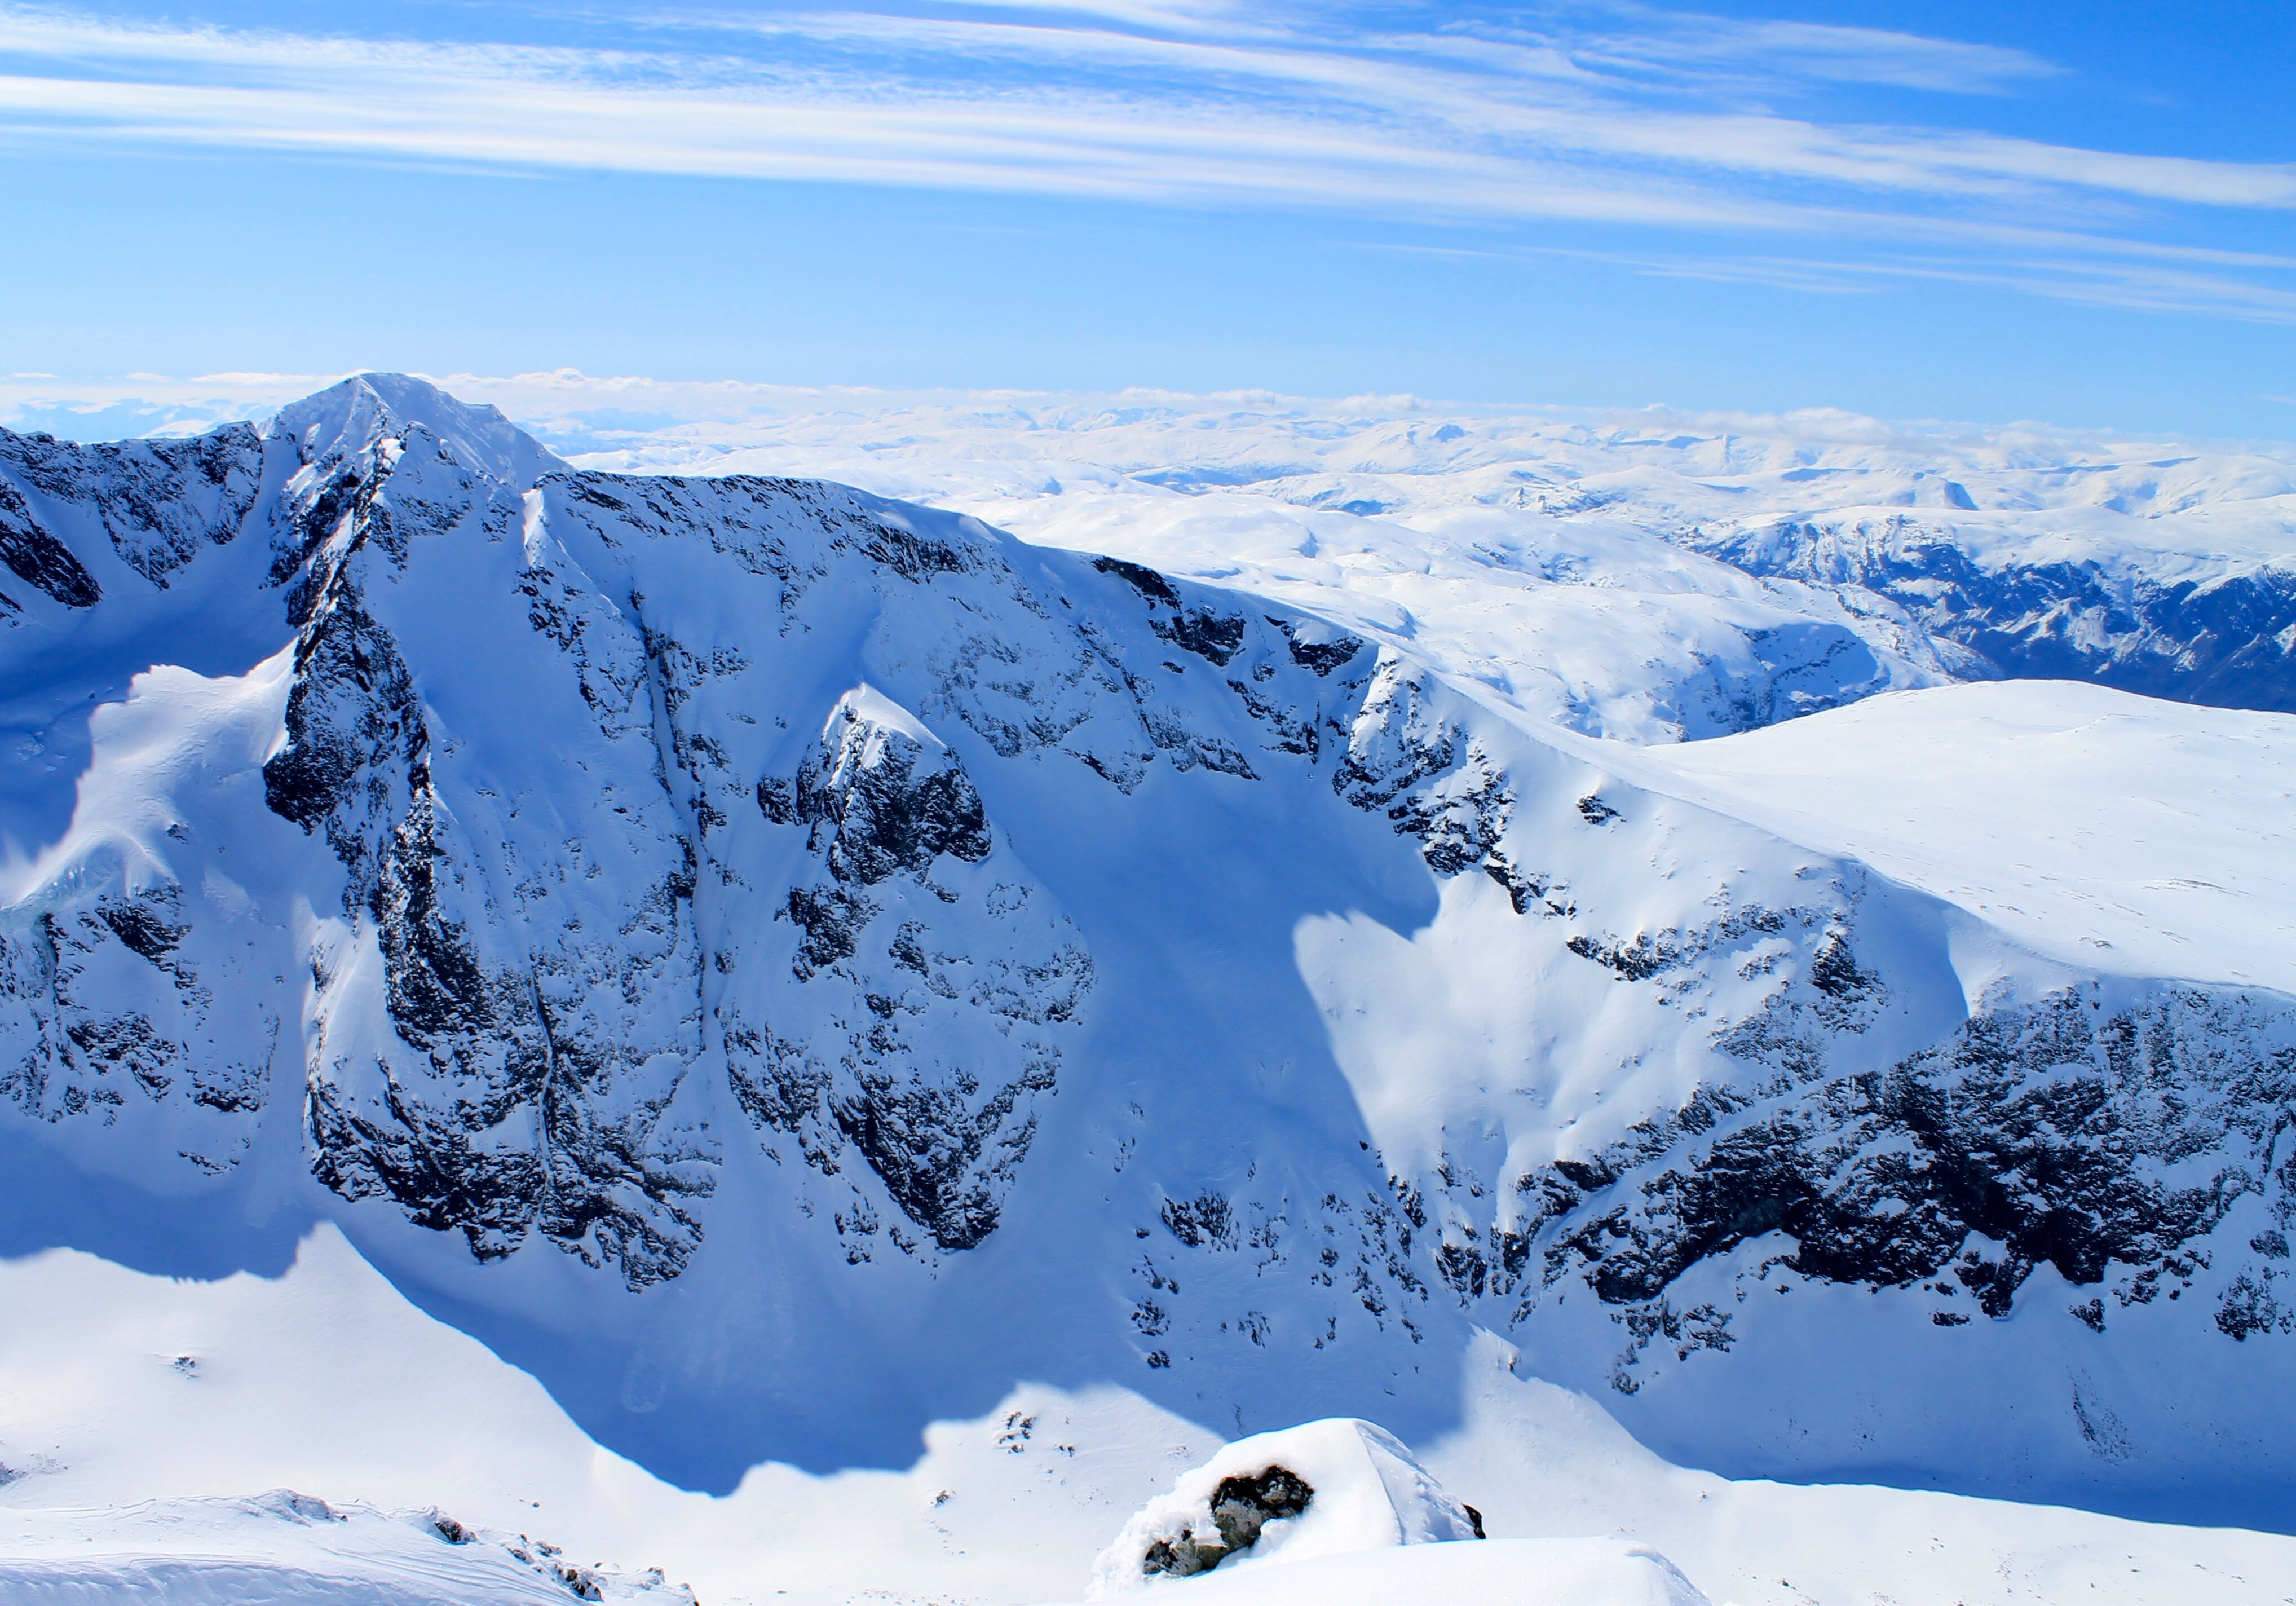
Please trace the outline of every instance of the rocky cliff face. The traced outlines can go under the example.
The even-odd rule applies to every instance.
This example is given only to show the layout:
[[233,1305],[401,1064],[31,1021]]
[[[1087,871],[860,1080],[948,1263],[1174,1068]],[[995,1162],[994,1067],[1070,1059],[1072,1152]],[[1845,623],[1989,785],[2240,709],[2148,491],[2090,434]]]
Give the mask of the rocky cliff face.
[[[1393,647],[1131,564],[1027,548],[976,523],[809,482],[578,474],[484,411],[381,377],[347,382],[253,431],[105,449],[0,438],[0,555],[17,579],[0,632],[19,752],[87,757],[21,770],[8,805],[23,848],[0,921],[0,1094],[13,1133],[228,1225],[258,1197],[340,1217],[410,1283],[511,1315],[490,1335],[555,1382],[609,1440],[703,1482],[768,1455],[872,1455],[969,1391],[1021,1375],[1125,1381],[1222,1425],[1355,1407],[1439,1423],[1472,1327],[1497,1329],[1677,1452],[1784,1471],[1906,1466],[1964,1487],[2144,1493],[2226,1474],[2284,1488],[2296,1465],[2243,1393],[2287,1375],[2296,1018],[2282,995],[1971,956],[1933,900],[1604,773],[1595,753],[1506,722]],[[1779,1373],[1816,1347],[1875,1348],[1952,1372],[1976,1324],[2007,1364],[1947,1404],[1836,1367],[1844,1416],[1792,1444],[1766,1436]],[[2106,1356],[2246,1381],[2168,1401],[2093,1378]],[[2008,1471],[1964,1454],[1950,1429],[1988,1418],[2020,1448]],[[249,643],[234,665],[164,668],[154,642]],[[2077,1374],[2071,1407],[2019,1391]],[[2208,1420],[2205,1454],[2165,1429]]]

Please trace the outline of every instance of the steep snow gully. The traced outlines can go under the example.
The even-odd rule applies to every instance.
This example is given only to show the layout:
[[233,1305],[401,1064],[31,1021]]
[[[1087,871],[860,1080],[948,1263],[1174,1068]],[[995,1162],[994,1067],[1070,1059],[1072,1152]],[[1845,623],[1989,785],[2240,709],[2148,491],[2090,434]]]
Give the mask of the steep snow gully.
[[[1226,1434],[1364,1414],[1415,1443],[1456,1423],[1479,1330],[1519,1348],[1524,1371],[1591,1393],[1656,1451],[1732,1475],[1893,1482],[2287,1530],[2296,1488],[2296,935],[2278,898],[2296,748],[2288,716],[2196,709],[2095,687],[1963,686],[1875,671],[1772,712],[1854,702],[1772,731],[1662,750],[1540,721],[1427,659],[1279,602],[1013,539],[977,521],[814,481],[578,472],[487,409],[379,374],[198,438],[91,447],[0,433],[0,1251],[75,1247],[148,1272],[276,1274],[323,1218],[422,1307],[532,1372],[595,1438],[685,1487],[726,1490],[754,1463],[907,1465],[923,1422],[988,1411],[1018,1381],[1123,1388]],[[1999,853],[1956,853],[1958,823],[1919,814],[1859,835],[1888,768],[1781,803],[1764,786],[1835,739],[1897,755],[2014,739],[2087,731],[2096,761],[2037,766],[2031,796],[1988,803]],[[2128,860],[2102,795],[2202,818],[2173,868]],[[2116,730],[2185,754],[2202,776],[2114,767]],[[2035,867],[2014,839],[2020,812],[2091,851]],[[2194,684],[2220,703],[2237,668],[2288,693],[2253,643]],[[1755,554],[1772,570],[1818,562],[1808,545]]]

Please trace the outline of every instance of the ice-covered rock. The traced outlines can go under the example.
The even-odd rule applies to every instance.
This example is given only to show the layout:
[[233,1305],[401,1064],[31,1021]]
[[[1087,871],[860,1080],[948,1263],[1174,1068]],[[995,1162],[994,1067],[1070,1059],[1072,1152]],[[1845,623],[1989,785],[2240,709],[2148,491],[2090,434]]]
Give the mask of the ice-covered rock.
[[1288,1563],[1384,1548],[1484,1538],[1480,1514],[1446,1491],[1394,1435],[1360,1419],[1328,1419],[1233,1441],[1136,1514],[1095,1564],[1095,1599],[1112,1599],[1142,1592],[1160,1581],[1282,1561]]

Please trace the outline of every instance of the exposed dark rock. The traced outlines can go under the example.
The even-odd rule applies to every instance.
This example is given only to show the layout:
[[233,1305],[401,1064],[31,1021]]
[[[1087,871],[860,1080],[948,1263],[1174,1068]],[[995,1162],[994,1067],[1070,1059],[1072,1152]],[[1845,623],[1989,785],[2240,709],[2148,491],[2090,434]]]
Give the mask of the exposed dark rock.
[[1223,1245],[1229,1241],[1232,1218],[1230,1203],[1225,1196],[1207,1189],[1190,1200],[1166,1200],[1160,1209],[1161,1220],[1177,1239],[1193,1248],[1211,1244]]
[[1271,1466],[1255,1476],[1226,1478],[1216,1487],[1209,1507],[1217,1538],[1188,1532],[1151,1543],[1141,1562],[1144,1576],[1188,1577],[1210,1571],[1232,1556],[1251,1549],[1268,1522],[1299,1517],[1309,1508],[1315,1490],[1303,1478],[1281,1466]]
[[882,733],[883,753],[873,762],[851,754],[826,755],[808,764],[795,780],[793,810],[796,818],[827,828],[824,852],[830,873],[839,880],[873,886],[900,872],[922,875],[941,854],[972,864],[988,858],[993,845],[980,797],[952,755],[930,774],[917,774],[922,747],[896,731]]
[[1838,929],[1828,930],[1814,955],[1807,974],[1810,986],[1839,1003],[1860,999],[1878,988],[1878,980],[1857,967],[1845,932]]
[[170,886],[151,889],[134,896],[102,899],[96,912],[123,944],[155,966],[161,965],[178,946],[190,927],[176,916],[180,914],[180,894],[176,888]]
[[1173,644],[1223,668],[1234,658],[1243,643],[1247,621],[1241,616],[1215,613],[1206,608],[1187,610],[1168,619],[1152,619],[1151,627]]
[[396,1119],[387,1123],[365,1115],[330,1083],[314,1080],[308,1091],[306,1116],[313,1147],[313,1174],[321,1184],[345,1199],[389,1198],[403,1206],[414,1224],[437,1232],[461,1232],[477,1259],[498,1259],[518,1247],[534,1221],[545,1177],[539,1162],[529,1151],[491,1151],[480,1146],[461,1124],[439,1119],[403,1096],[391,1101]]
[[1220,613],[1202,604],[1188,608],[1178,591],[1160,574],[1139,565],[1103,556],[1094,561],[1095,569],[1125,580],[1150,603],[1150,628],[1160,637],[1219,667],[1226,667],[1243,646],[1248,622],[1242,616]]
[[20,494],[4,479],[0,479],[0,560],[21,580],[69,608],[91,608],[100,598],[102,593],[95,580],[69,547],[40,524]]
[[[972,566],[973,556],[963,548],[882,520],[847,518],[837,520],[851,532],[846,537],[863,552],[906,579],[920,583],[939,573],[963,573]],[[778,488],[805,502],[815,499],[820,488],[807,481],[777,481]]]
[[[1032,1116],[1006,1129],[1022,1097],[1051,1089],[1054,1078],[1048,1067],[1040,1067],[974,1105],[979,1082],[967,1077],[949,1090],[880,1075],[861,1076],[862,1096],[832,1101],[838,1126],[863,1154],[902,1209],[945,1250],[972,1249],[996,1228],[1001,1198],[1035,1135]],[[980,1165],[991,1144],[1003,1151]]]
[[1740,909],[1693,932],[1676,930],[1636,933],[1630,938],[1574,933],[1564,943],[1570,952],[1613,970],[1622,980],[1643,980],[1685,965],[1721,946],[1742,941],[1750,936],[1770,936],[1784,931],[1800,911],[1782,913],[1756,905]]
[[[344,910],[371,929],[383,962],[385,1012],[415,1063],[380,1060],[357,1075],[321,1060],[309,1081],[305,1113],[314,1176],[344,1198],[389,1197],[428,1229],[459,1232],[480,1259],[511,1253],[531,1232],[594,1264],[614,1263],[632,1288],[677,1274],[699,1241],[699,1225],[680,1201],[710,1188],[708,1175],[655,1152],[649,1136],[660,1103],[600,1097],[648,1053],[581,1026],[583,979],[559,955],[538,954],[524,963],[490,956],[453,887],[468,873],[468,853],[432,781],[429,722],[398,642],[365,604],[373,563],[406,564],[412,539],[468,525],[481,538],[506,534],[517,499],[424,430],[405,427],[399,469],[382,476],[372,450],[351,439],[329,446],[280,558],[299,631],[285,746],[265,765],[266,799],[274,811],[324,837],[347,869]],[[623,934],[633,938],[675,932],[693,885],[690,842],[681,869],[644,893]],[[203,1091],[202,1102],[226,1108],[248,1097],[246,1087],[221,1078]],[[647,962],[627,951],[620,959],[634,984]],[[576,626],[561,612],[537,627]],[[545,586],[526,588],[538,607]]]
[[2217,1329],[2238,1341],[2258,1333],[2296,1331],[2296,1313],[2283,1307],[2275,1296],[2270,1275],[2244,1272],[2236,1276],[2227,1289],[2214,1317]]
[[[195,1103],[226,1113],[250,1113],[264,1107],[267,1101],[270,1070],[267,1062],[261,1065],[240,1064],[199,1064],[191,1068],[192,1096]],[[272,1034],[275,1048],[275,1025]]]
[[760,779],[756,789],[757,800],[761,812],[769,822],[785,825],[800,823],[803,818],[799,810],[795,784],[791,781],[769,776]]
[[353,872],[352,899],[364,896],[372,871],[369,840],[374,815],[391,804],[390,771],[416,763],[429,741],[413,683],[393,638],[365,611],[348,568],[338,562],[321,586],[296,643],[296,678],[284,711],[288,742],[264,766],[266,802],[273,811],[312,832],[324,826],[330,844]]
[[1335,635],[1332,641],[1317,643],[1300,640],[1295,624],[1275,616],[1267,616],[1267,622],[1284,635],[1291,660],[1323,679],[1351,662],[1369,644],[1358,637],[1342,633]]
[[[46,911],[17,934],[0,932],[0,1011],[12,1016],[19,1033],[0,1050],[0,1092],[27,1115],[51,1122],[94,1113],[108,1124],[126,1102],[127,1087],[153,1103],[168,1100],[189,1075],[194,1101],[206,1105],[221,1087],[248,1108],[260,1107],[268,1071],[209,1047],[197,1053],[212,996],[180,951],[190,927],[181,919],[181,889],[165,882],[135,893],[104,896],[74,908]],[[149,969],[150,982],[122,985],[116,957],[124,952]]]
[[[1092,975],[1089,957],[1071,944],[1032,958],[973,960],[934,952],[928,921],[886,913],[956,901],[931,875],[940,859],[979,864],[992,856],[995,839],[980,799],[955,755],[867,715],[857,701],[833,713],[820,747],[791,782],[768,777],[756,789],[760,812],[775,823],[807,826],[818,877],[791,887],[783,914],[802,933],[790,969],[798,981],[849,991],[864,1020],[834,1028],[842,1045],[822,1053],[722,1012],[733,1087],[751,1119],[794,1136],[806,1160],[826,1176],[840,1174],[847,1154],[858,1154],[896,1206],[944,1252],[972,1249],[996,1228],[1003,1198],[1035,1137],[1036,1120],[1026,1106],[1055,1086],[1058,1050],[1040,1040],[1021,1044],[1017,1064],[987,1077],[980,1065],[945,1062],[905,1035],[904,1020],[914,1010],[961,1004],[1009,1022],[1042,1026],[1071,1020]],[[861,1198],[837,1218],[852,1259],[869,1256],[853,1238],[875,1233],[873,1209]],[[1008,914],[1027,901],[1027,889],[1000,885],[988,897],[988,914]],[[867,935],[881,917],[898,921],[890,935]],[[873,970],[877,944],[892,970]],[[911,1004],[912,987],[929,1001]]]
[[[1398,660],[1382,659],[1349,734],[1349,750],[1333,770],[1332,788],[1357,808],[1383,813],[1399,834],[1418,838],[1423,857],[1433,872],[1447,878],[1478,866],[1505,889],[1517,914],[1525,913],[1555,890],[1551,878],[1521,870],[1500,846],[1513,819],[1516,801],[1511,779],[1481,746],[1430,712],[1425,685],[1401,672]],[[1562,905],[1549,903],[1549,913],[1562,913]]]
[[700,1191],[638,1153],[628,1134],[588,1117],[562,1085],[537,1089],[543,1130],[538,1146],[496,1146],[501,1136],[475,1120],[467,1108],[440,1116],[394,1089],[383,1112],[370,1113],[330,1081],[313,1079],[305,1112],[313,1150],[313,1173],[322,1184],[346,1199],[388,1198],[404,1208],[414,1223],[434,1231],[461,1233],[475,1258],[486,1261],[510,1254],[532,1230],[587,1259],[615,1263],[633,1290],[678,1274],[700,1241],[700,1225],[680,1206],[678,1196]]
[[1113,575],[1130,585],[1152,603],[1162,603],[1177,609],[1182,604],[1179,594],[1163,576],[1152,569],[1115,558],[1103,556],[1094,560],[1094,567],[1101,572]]
[[[1831,1282],[1900,1287],[1948,1272],[1988,1315],[2005,1315],[2028,1273],[2045,1262],[2078,1287],[2124,1272],[2113,1292],[2125,1304],[2148,1300],[2165,1280],[2180,1286],[2197,1267],[2186,1247],[2212,1230],[2239,1195],[2265,1189],[2277,1116],[2296,1096],[2296,1049],[2269,1046],[2251,1008],[2240,998],[2178,992],[2136,1009],[2101,1015],[2084,988],[1978,1014],[1946,1043],[1878,1071],[1759,1098],[1709,1096],[1672,1121],[1647,1126],[1592,1162],[1555,1165],[1521,1179],[1535,1232],[1544,1223],[1547,1279],[1575,1273],[1612,1304],[1655,1300],[1692,1265],[1774,1230],[1793,1241],[1786,1261],[1802,1274]],[[2261,1299],[2246,1296],[2224,1320],[2250,1332]]]
[[865,897],[840,885],[824,887],[797,886],[789,889],[784,914],[803,934],[791,966],[800,979],[808,979],[857,953],[860,933],[880,911],[878,905]]
[[874,725],[849,711],[839,717],[822,750],[808,760],[793,782],[767,777],[756,788],[760,811],[777,824],[807,824],[829,879],[828,884],[791,887],[783,914],[804,932],[792,968],[805,979],[855,955],[862,930],[880,912],[880,905],[861,891],[902,873],[922,880],[943,854],[969,864],[985,861],[994,846],[981,799],[953,753],[945,750],[930,762],[925,746],[898,730]]
[[[1150,1368],[1188,1364],[1214,1323],[1244,1346],[1342,1342],[1341,1320],[1417,1340],[1430,1297],[1515,1303],[1569,1277],[1588,1282],[1637,1356],[1731,1347],[1729,1301],[1693,1302],[1683,1275],[1741,1250],[1767,1275],[1913,1289],[1944,1345],[1977,1314],[2005,1314],[2041,1264],[2099,1291],[2069,1314],[2101,1332],[2108,1308],[2167,1297],[2216,1339],[2270,1343],[2292,1330],[2285,1006],[2192,992],[1988,1006],[1940,1045],[1909,1055],[1876,955],[1848,894],[1777,911],[1715,900],[1696,914],[1580,914],[1560,875],[1516,862],[1541,830],[1610,873],[1647,845],[1587,774],[1507,770],[1510,735],[1477,742],[1451,694],[1398,655],[1298,622],[1226,612],[1219,594],[1117,561],[1003,567],[993,542],[808,483],[556,474],[522,526],[516,487],[485,479],[464,447],[387,419],[337,442],[229,438],[98,457],[0,444],[7,582],[82,607],[132,581],[88,545],[70,553],[32,514],[82,540],[99,502],[117,556],[157,587],[246,522],[262,454],[305,453],[294,491],[264,519],[296,640],[285,744],[264,768],[269,807],[329,843],[346,870],[340,921],[303,963],[207,966],[199,899],[89,893],[0,935],[1,1094],[30,1121],[113,1120],[152,1101],[216,1159],[274,1086],[266,1049],[221,1055],[199,1028],[203,994],[286,975],[284,1090],[299,1077],[313,1172],[344,1197],[384,1199],[486,1259],[547,1241],[639,1285],[676,1275],[693,1251],[717,1143],[766,1150],[811,1233],[833,1226],[849,1261],[966,1251],[996,1231],[1093,975],[1082,942],[992,826],[972,774],[906,715],[847,716],[785,779],[755,769],[800,760],[770,734],[869,629],[862,659],[970,753],[1084,764],[1127,791],[1153,773],[1329,774],[1340,799],[1392,826],[1437,877],[1484,876],[1578,955],[1622,980],[1605,1008],[1680,1003],[1721,1081],[1598,1153],[1494,1178],[1447,1156],[1428,1175],[1394,1178],[1366,1143],[1359,1179],[1216,1162],[1134,1225],[1149,1287],[1124,1303]],[[484,544],[512,627],[489,646],[539,655],[504,682],[519,697],[579,692],[536,727],[575,735],[605,803],[490,764],[503,734],[467,712],[390,628],[442,571],[421,568],[447,537]],[[1718,666],[1710,718],[1729,729],[1812,707],[1849,682],[1824,633],[1749,635],[1775,684],[1742,697]],[[751,591],[727,641],[678,581],[653,599],[593,556],[678,544]],[[1280,1497],[1222,1486],[1234,1520],[1191,1566],[1247,1547]],[[1271,1323],[1244,1279],[1304,1277],[1332,1309]],[[2087,653],[2080,630],[2152,617],[2059,611],[2018,639]],[[1120,1115],[1084,1139],[1119,1172],[1135,1153]],[[1734,975],[1784,988],[1752,1015],[1728,1020]],[[2179,676],[2266,663],[2260,650],[2197,655]],[[718,1075],[726,1080],[668,1114],[691,1067]],[[2109,1414],[2089,1405],[2083,1430],[2112,1443]],[[373,994],[337,993],[340,972],[372,978]],[[716,925],[696,935],[697,877]],[[295,1015],[306,973],[322,1007]]]
[[13,436],[0,431],[0,462],[44,495],[86,508],[102,529],[117,555],[154,586],[165,589],[172,573],[208,545],[226,545],[235,537],[252,508],[261,483],[263,447],[253,426],[234,422],[200,436],[81,445],[40,435]]

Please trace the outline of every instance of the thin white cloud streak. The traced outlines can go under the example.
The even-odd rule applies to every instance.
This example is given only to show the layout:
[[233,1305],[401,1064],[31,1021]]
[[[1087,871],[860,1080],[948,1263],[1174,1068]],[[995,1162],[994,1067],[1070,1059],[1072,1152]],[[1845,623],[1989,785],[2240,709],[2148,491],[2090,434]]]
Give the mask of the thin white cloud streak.
[[[1277,86],[1321,104],[1289,106],[1283,119],[1261,115],[1238,131],[1295,152],[1327,149],[1343,162],[1365,160],[1375,134],[1389,152],[1378,164],[1428,168],[1470,153],[1456,148],[1514,139],[1553,152],[1953,195],[2022,193],[2034,184],[2237,207],[2296,207],[2296,164],[2247,164],[2125,155],[2006,138],[1831,128],[1773,115],[1662,114],[1572,95],[1543,102],[1524,96],[1529,77],[1439,68],[1399,57],[1416,40],[1390,39],[1388,58],[1294,45],[1282,49],[1066,27],[947,23],[836,12],[758,24],[759,33],[875,49],[934,47],[949,57],[1155,69],[1196,85]],[[1017,127],[1009,92],[986,97],[882,72],[800,76],[732,58],[711,63],[644,52],[385,44],[338,37],[115,27],[63,14],[0,11],[0,51],[68,62],[110,61],[133,68],[183,62],[242,74],[236,85],[153,85],[139,77],[122,86],[209,91],[175,96],[166,126],[196,134],[195,110],[208,106],[222,139],[255,126],[293,127],[297,119],[247,114],[263,98],[295,106],[295,87],[261,76],[339,79],[322,93],[367,92],[361,148],[396,124],[422,155],[471,145],[475,154],[540,161],[562,144],[564,165],[597,166],[596,142],[552,124],[552,111],[578,120],[624,102],[649,135],[634,166],[716,173],[786,170],[764,143],[755,166],[734,160],[707,123],[769,96],[808,118],[890,98],[941,111],[926,123],[936,138],[958,117]],[[1056,113],[1064,98],[1086,105],[1106,143],[1136,141],[1153,153],[1179,119],[1217,111],[1223,98],[1167,87],[1163,103],[1039,88],[1048,138],[1065,141],[1070,121]],[[116,116],[111,99],[94,91],[37,93],[17,76],[0,105],[96,118]],[[534,132],[503,151],[501,120],[470,102],[515,85]],[[1491,205],[1488,193],[1456,198],[1471,209]],[[1058,168],[1057,144],[1032,153]],[[52,83],[90,85],[86,78],[58,75]],[[327,144],[324,127],[304,136]]]
[[[1774,114],[1668,113],[1619,102],[1615,86],[1576,68],[1555,47],[1463,36],[1378,36],[1362,42],[1385,53],[1207,39],[1171,39],[1073,28],[988,22],[964,24],[844,12],[783,17],[750,25],[760,35],[881,50],[926,44],[955,57],[1164,70],[1200,85],[1249,84],[1351,102],[1365,114],[1420,124],[1420,131],[1493,140],[1518,137],[1554,151],[1962,197],[1980,192],[2026,199],[2050,186],[2075,186],[2146,199],[2241,207],[2296,208],[2296,164],[2249,164],[2128,155],[2012,139],[1878,128],[1831,129]],[[1867,81],[1918,82],[1920,71],[1886,77],[1884,45],[1931,46],[1939,58],[2018,54],[1863,30],[1771,24],[1738,29],[1750,57],[1756,43],[1805,35],[1854,36],[1875,61]],[[1514,73],[1488,70],[1503,56]]]
[[249,89],[0,77],[0,108],[84,121],[94,134],[127,142],[189,137],[241,146],[705,176],[808,179],[1183,201],[1232,198],[1423,209],[1433,189],[1444,209],[1494,215],[1726,227],[1781,226],[1789,220],[1773,209],[1718,197],[1618,189],[1545,176],[1537,166],[1466,152],[1428,151],[1250,118],[1153,119],[1121,107],[898,106],[818,102],[770,104],[624,90],[587,90],[545,84],[408,82],[388,105],[331,87]]
[[1698,78],[1732,76],[1773,79],[1783,74],[1947,93],[1988,94],[2005,94],[2020,83],[2057,76],[2062,69],[2022,51],[1883,30],[1836,25],[1677,16],[1644,12],[1641,19],[1652,26],[1642,35],[1616,34],[1590,40],[1578,53],[1606,65]]
[[[1601,263],[1645,276],[1767,286],[1803,294],[1871,294],[1890,282],[1926,281],[2003,288],[2084,305],[2133,310],[2210,315],[2254,322],[2296,324],[2296,293],[2222,274],[2139,263],[2016,258],[1989,267],[1962,261],[1904,258],[1853,259],[1769,255],[1716,256],[1693,253],[1662,254],[1549,246],[1495,250],[1383,242],[1366,249],[1387,252],[1503,259],[1559,258]],[[2296,262],[2280,258],[2274,265],[2296,269]]]
[[1622,70],[1725,77],[1766,57],[1807,74],[1925,86],[1948,78],[1987,87],[2050,70],[2019,53],[1864,29],[1655,16],[1645,33],[1570,41],[1518,34],[1308,35],[1274,12],[1137,0],[997,7],[976,21],[851,12],[653,19],[669,37],[741,39],[774,53],[396,43],[338,36],[117,24],[65,12],[0,9],[0,124],[21,135],[234,146],[494,165],[813,180],[1162,201],[1297,203],[1380,215],[1573,219],[1681,228],[1948,241],[1962,249],[2211,261],[2217,274],[2164,269],[2149,276],[2165,304],[2278,320],[2285,292],[2237,282],[2230,270],[2279,271],[2281,259],[2147,242],[2130,208],[2160,201],[2270,211],[2296,208],[2296,166],[2124,154],[1986,135],[1822,125],[1759,110],[1685,109],[1678,94],[1628,81]]

